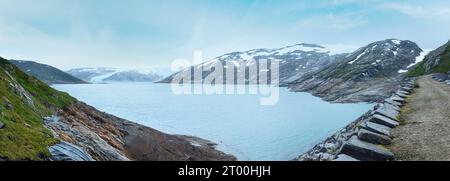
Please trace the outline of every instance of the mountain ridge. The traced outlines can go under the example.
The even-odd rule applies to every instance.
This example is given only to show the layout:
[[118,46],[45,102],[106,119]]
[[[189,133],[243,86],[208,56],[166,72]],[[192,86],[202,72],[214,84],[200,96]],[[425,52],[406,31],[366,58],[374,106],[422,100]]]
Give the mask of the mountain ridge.
[[48,84],[84,84],[88,82],[86,82],[71,75],[59,69],[49,65],[43,64],[37,62],[25,60],[16,60],[10,59],[12,60],[8,60],[15,65],[23,71],[29,75],[37,77],[40,80]]
[[434,50],[428,53],[420,63],[419,63],[412,69],[407,72],[407,76],[414,77],[427,74],[434,73],[446,73],[450,71],[450,39],[448,42]]
[[133,69],[129,70],[123,70],[115,68],[105,67],[87,67],[85,68],[76,68],[65,71],[71,75],[85,81],[93,83],[116,82],[153,82],[161,79],[163,77],[152,71],[136,70]]
[[[303,43],[274,49],[256,49],[240,52],[234,52],[222,55],[210,60],[173,74],[163,79],[158,83],[173,83],[175,77],[185,82],[174,82],[177,83],[187,83],[191,82],[200,83],[211,73],[212,67],[216,65],[223,66],[225,72],[229,65],[238,68],[250,65],[261,60],[266,59],[279,62],[279,86],[286,86],[292,91],[305,91],[322,98],[327,101],[336,102],[375,102],[380,101],[391,93],[396,89],[396,85],[403,79],[406,72],[419,63],[424,55],[424,51],[414,42],[407,40],[392,39],[392,38],[370,43],[353,51],[335,51],[320,45]],[[235,84],[238,78],[246,80],[244,84],[250,84],[256,82],[257,77],[252,77],[249,75],[245,77],[235,77],[235,80],[226,81],[226,77],[217,77],[224,80],[224,83]],[[190,79],[188,76],[192,76],[195,71],[203,71],[203,76],[201,80]],[[270,69],[263,71],[271,72]]]

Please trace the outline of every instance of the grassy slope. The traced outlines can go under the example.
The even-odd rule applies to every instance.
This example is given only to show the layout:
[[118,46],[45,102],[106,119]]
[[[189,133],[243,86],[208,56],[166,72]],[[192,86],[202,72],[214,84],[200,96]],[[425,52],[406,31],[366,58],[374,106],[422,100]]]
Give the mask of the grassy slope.
[[[0,58],[0,120],[7,126],[0,130],[0,157],[6,157],[11,160],[38,160],[42,159],[37,155],[49,155],[47,147],[57,142],[53,137],[49,130],[44,128],[42,118],[51,114],[54,110],[75,102],[76,100],[67,94],[55,90],[48,86],[44,83],[33,77],[29,76],[3,58]],[[6,71],[21,84],[26,91],[31,95],[34,102],[35,108],[30,107],[11,87],[8,82],[9,78],[5,71]],[[7,108],[9,103],[13,106],[9,109]]]
[[71,83],[75,84],[82,83],[86,83],[86,82],[74,77],[71,75],[54,67],[47,65],[29,61],[9,60],[9,61],[17,66],[17,67],[29,75],[35,76],[36,77],[42,81],[43,81],[50,84],[58,84]]
[[432,73],[448,73],[446,72],[450,71],[450,46],[448,46],[444,52],[440,55],[440,60],[438,65],[432,68],[430,72],[426,72],[425,68],[424,67],[424,62],[422,62],[419,64],[414,68],[409,71],[408,70],[407,76],[414,77]]

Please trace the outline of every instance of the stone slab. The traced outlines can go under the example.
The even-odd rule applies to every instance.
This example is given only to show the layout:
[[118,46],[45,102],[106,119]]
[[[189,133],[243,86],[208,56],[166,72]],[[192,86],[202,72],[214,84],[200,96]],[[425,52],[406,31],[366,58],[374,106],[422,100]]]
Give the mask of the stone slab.
[[399,124],[398,122],[387,117],[381,115],[375,114],[370,118],[369,117],[369,121],[375,123],[380,124],[386,126],[390,128],[394,128],[398,126]]
[[341,154],[345,154],[356,159],[364,161],[385,161],[391,160],[395,159],[393,153],[386,149],[378,145],[372,144],[358,139],[357,136],[353,136],[349,141],[345,143],[343,147],[342,146]]
[[336,159],[332,160],[335,161],[361,161],[357,159],[352,157],[345,154],[339,154]]
[[364,129],[380,134],[385,135],[391,137],[390,130],[391,132],[391,128],[388,127],[383,125],[371,122],[370,123],[369,121],[364,123],[360,126]]
[[389,137],[385,135],[383,135],[373,132],[364,129],[360,129],[358,132],[358,137],[360,140],[375,144],[388,145],[389,145],[392,143],[392,139]]

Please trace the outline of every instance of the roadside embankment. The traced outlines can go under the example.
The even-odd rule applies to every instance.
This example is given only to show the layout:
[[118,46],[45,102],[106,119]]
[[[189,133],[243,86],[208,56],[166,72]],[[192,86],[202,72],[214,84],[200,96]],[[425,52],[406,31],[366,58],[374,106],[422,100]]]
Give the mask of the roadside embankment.
[[313,147],[312,149],[301,155],[294,160],[301,161],[381,161],[394,160],[394,153],[387,149],[387,145],[391,144],[394,138],[392,134],[392,129],[397,127],[400,125],[398,117],[402,107],[407,101],[408,96],[413,92],[415,79],[407,79],[402,85],[391,97],[387,98],[381,103],[377,104],[372,110],[370,110],[356,120],[351,123],[344,128]]
[[391,132],[395,138],[389,147],[396,156],[396,160],[423,161],[439,161],[450,160],[450,84],[450,76],[445,74],[437,74],[435,75],[430,75],[419,78],[416,83],[419,88],[415,89],[413,96],[408,99],[408,103],[403,107],[400,115],[401,125]]

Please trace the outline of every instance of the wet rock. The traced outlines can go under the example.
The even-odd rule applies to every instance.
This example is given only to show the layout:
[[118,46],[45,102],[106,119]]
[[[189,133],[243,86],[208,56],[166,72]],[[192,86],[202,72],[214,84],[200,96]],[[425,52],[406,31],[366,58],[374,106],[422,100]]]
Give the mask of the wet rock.
[[362,124],[362,128],[367,130],[370,131],[387,136],[391,137],[390,130],[391,132],[391,128],[388,127],[383,125],[371,122],[364,122],[366,123]]
[[50,152],[52,156],[50,158],[51,161],[94,161],[90,155],[80,148],[72,144],[66,142],[62,142],[60,143],[49,147],[49,152]]
[[357,159],[364,161],[383,161],[392,160],[394,157],[393,153],[386,149],[380,146],[363,141],[359,140],[357,136],[353,136],[347,143],[345,143],[341,151],[342,154],[345,154]]
[[398,122],[387,117],[381,115],[375,114],[368,120],[371,122],[379,124],[386,126],[390,128],[394,128],[398,126],[399,124]]
[[4,123],[0,121],[0,129],[2,129],[6,126],[5,125]]
[[387,136],[376,133],[363,129],[361,129],[358,133],[358,137],[360,140],[375,144],[388,145],[392,143],[392,139]]
[[335,160],[332,161],[359,161],[359,160],[345,154],[339,154]]

